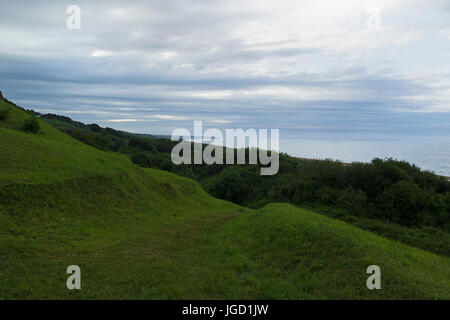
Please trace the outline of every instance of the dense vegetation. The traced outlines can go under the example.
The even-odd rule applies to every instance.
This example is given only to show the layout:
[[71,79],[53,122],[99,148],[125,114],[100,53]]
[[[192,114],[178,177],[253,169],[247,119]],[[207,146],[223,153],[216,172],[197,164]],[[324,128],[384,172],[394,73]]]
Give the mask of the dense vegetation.
[[259,175],[257,169],[248,166],[238,168],[230,167],[203,182],[205,189],[213,195],[241,204],[257,207],[268,202],[279,201],[284,201],[296,204],[319,204],[346,209],[351,214],[385,220],[408,226],[433,226],[449,231],[450,223],[450,183],[444,179],[428,172],[422,172],[416,167],[402,161],[374,159],[371,163],[356,163],[345,166],[338,162],[328,161],[296,161],[283,154],[279,174],[271,178],[267,178]]
[[[126,155],[95,149],[66,135],[39,119],[40,134],[22,131],[22,125],[31,115],[17,108],[11,108],[6,121],[0,121],[0,299],[50,299],[325,299],[449,299],[450,259],[386,239],[343,222],[287,204],[269,204],[257,211],[211,197],[193,180],[163,171],[138,167]],[[366,267],[372,264],[380,265],[382,272],[382,290],[367,290],[366,285]],[[75,264],[82,269],[82,290],[66,289],[66,267]],[[9,106],[0,100],[0,111]]]

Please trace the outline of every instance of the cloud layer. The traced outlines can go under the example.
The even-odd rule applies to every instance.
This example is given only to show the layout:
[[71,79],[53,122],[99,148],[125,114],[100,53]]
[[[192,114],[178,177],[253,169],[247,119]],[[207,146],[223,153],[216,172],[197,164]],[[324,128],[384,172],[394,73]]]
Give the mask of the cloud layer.
[[[344,1],[277,0],[231,1],[182,0],[173,1],[80,1],[73,3],[62,1],[16,1],[3,4],[0,13],[0,88],[6,96],[28,108],[67,115],[75,119],[137,132],[169,134],[176,127],[191,127],[194,120],[202,120],[211,127],[280,128],[281,135],[293,136],[342,135],[371,136],[425,134],[440,136],[450,133],[450,6],[448,1],[421,1],[417,0],[377,1],[354,0]],[[76,3],[81,9],[81,30],[68,30],[66,7]]]

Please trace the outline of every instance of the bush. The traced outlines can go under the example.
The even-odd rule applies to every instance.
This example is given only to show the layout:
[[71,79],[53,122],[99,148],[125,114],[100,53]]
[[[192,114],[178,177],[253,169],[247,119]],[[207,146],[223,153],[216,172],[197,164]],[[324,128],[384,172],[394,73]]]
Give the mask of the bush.
[[327,205],[336,205],[338,200],[340,197],[340,191],[337,189],[332,188],[327,186],[323,188],[318,191],[318,199],[319,203]]
[[129,147],[133,149],[144,151],[149,151],[147,152],[155,153],[157,152],[156,143],[154,140],[142,138],[132,137],[128,143]]
[[337,201],[338,206],[347,209],[350,213],[354,214],[359,215],[366,213],[367,197],[363,191],[359,190],[355,190],[350,188],[342,191]]
[[153,162],[150,155],[146,153],[142,152],[138,153],[136,153],[131,156],[131,159],[134,164],[144,167],[148,168],[153,167]]
[[84,143],[94,147],[101,150],[106,151],[110,149],[110,146],[111,142],[109,136],[104,135],[87,131],[76,129],[77,130],[72,130],[68,133],[74,138]]
[[387,217],[396,222],[403,223],[409,225],[418,225],[419,219],[419,214],[421,207],[421,196],[422,192],[418,186],[409,181],[402,180],[394,184],[387,190],[383,194],[382,198],[387,211],[391,213],[392,217]]
[[3,121],[7,119],[10,109],[3,109],[5,110],[0,110],[0,121]]
[[316,190],[314,185],[311,181],[307,180],[300,180],[295,186],[294,194],[292,200],[293,203],[296,204],[310,203],[314,202],[315,198],[315,190]]
[[35,134],[39,133],[40,129],[40,125],[36,117],[34,115],[26,120],[24,124],[23,129],[26,132],[30,132]]
[[10,110],[9,108],[5,108],[7,109],[0,110],[0,121],[3,121],[7,119],[8,117],[8,115]]

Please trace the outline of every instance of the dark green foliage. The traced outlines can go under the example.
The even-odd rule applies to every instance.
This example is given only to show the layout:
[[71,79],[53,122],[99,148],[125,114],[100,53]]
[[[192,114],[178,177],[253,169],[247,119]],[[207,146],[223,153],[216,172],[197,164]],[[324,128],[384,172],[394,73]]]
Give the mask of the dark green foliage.
[[152,152],[157,152],[158,150],[157,146],[159,145],[153,140],[135,137],[133,137],[129,140],[128,145],[129,147],[135,150],[138,150]]
[[163,153],[135,152],[131,157],[132,162],[140,166],[147,168],[155,168],[172,172],[182,176],[188,177],[193,179],[197,179],[197,177],[192,170],[190,166],[182,164],[183,165],[174,165],[171,160],[169,154]]
[[213,196],[231,201],[237,203],[242,203],[247,202],[249,198],[253,200],[258,196],[254,192],[253,182],[258,179],[258,172],[254,168],[253,170],[241,167],[228,166],[211,180],[207,182],[203,185]]
[[432,227],[414,228],[416,227],[407,227],[392,223],[388,223],[377,219],[372,219],[351,214],[346,209],[318,205],[320,206],[304,206],[308,209],[335,218],[339,219],[363,229],[376,233],[388,238],[398,241],[426,250],[439,254],[447,256],[450,256],[450,233],[444,231],[438,228]]
[[[364,211],[367,204],[367,197],[364,192],[360,190],[355,190],[351,188],[338,192],[339,195],[337,199],[337,204],[339,207],[347,209],[350,213],[357,214]],[[322,202],[324,204],[328,204],[323,202]]]
[[[257,175],[250,175],[254,170],[251,166],[231,167],[216,176],[205,179],[202,184],[207,191],[218,197],[244,205],[255,204],[262,198],[272,201],[284,201],[299,205],[312,204],[318,204],[342,208],[354,215],[373,218],[392,222],[407,226],[433,226],[447,231],[450,230],[450,208],[449,204],[450,182],[429,172],[424,172],[414,166],[402,161],[374,159],[371,163],[357,163],[346,165],[331,161],[317,161],[295,160],[295,165],[283,155],[280,159],[280,171],[277,176],[267,177]],[[242,183],[251,186],[251,190],[242,191]]]
[[38,121],[36,117],[34,115],[26,120],[23,126],[23,130],[26,132],[34,133],[35,134],[39,133],[40,129],[40,126]]
[[10,109],[8,108],[4,109],[0,109],[0,121],[5,121],[7,119]]
[[71,130],[70,133],[72,137],[76,138],[76,139],[94,147],[101,150],[108,150],[110,149],[111,141],[109,137],[108,136],[97,133],[90,132],[82,130]]
[[152,162],[151,157],[149,154],[142,152],[134,154],[133,154],[131,158],[132,162],[140,166],[149,168],[152,167],[153,167],[153,160]]

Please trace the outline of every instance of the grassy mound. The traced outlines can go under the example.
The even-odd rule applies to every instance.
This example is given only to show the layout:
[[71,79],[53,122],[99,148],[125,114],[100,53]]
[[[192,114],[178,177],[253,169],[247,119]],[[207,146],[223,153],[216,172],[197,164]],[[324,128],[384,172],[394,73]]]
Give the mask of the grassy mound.
[[[224,225],[216,232],[211,242],[216,245],[217,259],[229,262],[218,272],[227,274],[228,280],[238,288],[246,288],[233,294],[231,298],[242,297],[264,299],[435,299],[450,299],[450,259],[383,238],[338,220],[333,219],[287,204],[270,204],[256,212],[240,216]],[[369,276],[365,271],[369,265],[378,265],[381,269],[381,290],[367,290],[366,281]],[[219,296],[226,293],[215,291]]]
[[[78,142],[39,120],[40,129],[38,134],[24,132],[21,128],[30,114],[1,101],[0,110],[11,109],[0,123],[0,298],[115,299],[232,298],[236,299],[259,298],[293,299],[326,298],[393,298],[448,299],[450,290],[449,259],[391,241],[336,220],[285,204],[272,204],[256,211],[208,196],[195,181],[162,171],[137,167],[125,156],[100,151]],[[382,290],[372,292],[366,288],[366,267],[372,264],[380,265],[382,273]],[[82,289],[70,291],[66,287],[68,265],[79,265],[82,271]]]

